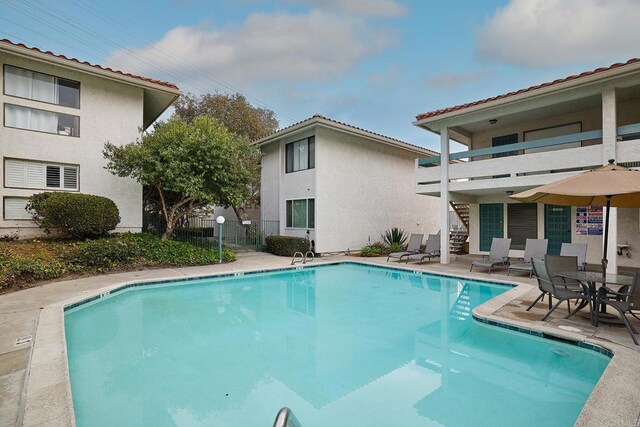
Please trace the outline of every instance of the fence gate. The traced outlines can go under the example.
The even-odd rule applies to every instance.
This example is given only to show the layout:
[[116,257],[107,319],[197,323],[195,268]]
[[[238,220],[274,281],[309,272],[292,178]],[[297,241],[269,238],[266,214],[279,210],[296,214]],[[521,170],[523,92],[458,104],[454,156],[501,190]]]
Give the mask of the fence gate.
[[[279,234],[279,221],[245,220],[247,221],[227,220],[223,223],[222,237],[223,245],[236,251],[263,250],[266,236]],[[208,218],[190,217],[177,226],[174,232],[174,239],[191,243],[198,246],[209,248],[217,248],[219,240],[219,228],[215,219]],[[161,234],[166,230],[166,224],[162,217],[145,214],[143,227],[144,231]]]

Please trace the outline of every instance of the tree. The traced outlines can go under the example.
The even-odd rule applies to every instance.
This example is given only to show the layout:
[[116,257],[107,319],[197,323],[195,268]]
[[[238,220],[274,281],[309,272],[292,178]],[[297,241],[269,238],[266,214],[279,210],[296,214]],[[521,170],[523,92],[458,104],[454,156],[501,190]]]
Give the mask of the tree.
[[197,117],[207,115],[215,117],[231,132],[244,137],[251,141],[261,138],[276,131],[280,127],[275,114],[271,109],[253,107],[241,93],[230,95],[215,93],[202,95],[197,97],[192,94],[184,94],[174,103],[175,115],[187,122],[191,122]]
[[[279,124],[275,114],[271,109],[253,107],[242,94],[229,95],[214,93],[197,97],[192,94],[183,95],[174,103],[175,115],[187,122],[191,122],[199,116],[210,115],[218,119],[230,132],[246,138],[251,142],[274,132],[278,129]],[[238,220],[246,219],[246,209],[259,204],[260,188],[260,153],[257,151],[247,152],[243,159],[245,166],[251,172],[251,179],[246,198],[237,204],[224,205],[233,207]]]
[[212,204],[233,205],[247,199],[252,172],[246,166],[245,158],[255,156],[256,148],[249,145],[248,140],[228,131],[225,126],[214,118],[209,116],[195,117],[190,123],[173,116],[169,121],[157,123],[152,133],[144,134],[135,141],[123,146],[117,146],[110,143],[105,144],[103,153],[108,162],[106,169],[118,176],[134,178],[157,195],[158,210],[166,220],[167,228],[161,239],[168,239],[172,235],[177,223],[195,210]]

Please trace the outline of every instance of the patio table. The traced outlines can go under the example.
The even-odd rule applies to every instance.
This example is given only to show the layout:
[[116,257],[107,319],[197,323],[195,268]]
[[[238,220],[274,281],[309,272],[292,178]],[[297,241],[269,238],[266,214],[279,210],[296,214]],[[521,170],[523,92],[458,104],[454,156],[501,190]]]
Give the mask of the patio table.
[[[568,279],[576,280],[587,284],[589,291],[589,296],[592,301],[592,306],[594,310],[599,308],[596,306],[597,288],[606,284],[618,286],[628,286],[632,285],[633,280],[632,276],[617,274],[608,274],[604,275],[600,272],[582,271],[566,271],[557,273],[557,276]],[[618,319],[617,315],[612,317],[606,314],[606,305],[602,304],[600,308],[600,318],[604,314],[605,319],[600,319],[606,322],[617,323],[619,322],[611,322],[611,320]],[[598,326],[596,323],[595,316],[591,312],[591,319],[593,326]]]

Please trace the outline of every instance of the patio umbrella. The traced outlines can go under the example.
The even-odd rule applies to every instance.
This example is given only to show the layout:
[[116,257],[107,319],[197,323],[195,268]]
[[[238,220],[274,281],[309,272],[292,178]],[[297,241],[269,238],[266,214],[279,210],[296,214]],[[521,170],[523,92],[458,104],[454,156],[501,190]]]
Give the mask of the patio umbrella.
[[531,202],[555,205],[574,206],[606,206],[606,214],[604,238],[604,251],[602,260],[603,274],[606,273],[610,207],[621,207],[636,208],[640,207],[640,172],[616,165],[614,160],[609,160],[609,164],[600,168],[586,172],[510,196],[514,199],[523,202]]

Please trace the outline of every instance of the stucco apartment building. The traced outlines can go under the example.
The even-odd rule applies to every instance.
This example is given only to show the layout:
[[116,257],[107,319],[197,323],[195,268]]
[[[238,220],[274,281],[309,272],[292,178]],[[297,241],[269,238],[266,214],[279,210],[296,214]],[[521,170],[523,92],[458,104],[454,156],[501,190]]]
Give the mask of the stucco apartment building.
[[414,182],[414,165],[417,158],[436,155],[432,151],[321,116],[317,115],[254,142],[262,151],[261,202],[261,220],[279,221],[280,235],[307,237],[315,242],[315,251],[322,253],[358,249],[368,244],[381,240],[381,233],[392,227],[399,227],[410,233],[436,233],[440,228],[438,218],[439,200],[435,197],[426,197],[416,194]]
[[[640,167],[640,58],[627,61],[486,99],[418,115],[414,125],[441,135],[441,156],[424,158],[416,162],[415,176],[418,194],[440,197],[441,218],[450,202],[469,204],[469,247],[472,254],[487,254],[493,237],[512,237],[512,256],[522,256],[526,238],[549,238],[549,252],[558,254],[562,242],[588,243],[587,263],[599,264],[602,256],[602,210],[598,208],[554,206],[518,203],[510,199],[509,195],[607,164],[609,158],[627,167]],[[620,266],[640,267],[640,224],[639,209],[612,209],[609,254],[609,268],[614,271]],[[450,139],[468,146],[468,151],[449,154]],[[617,254],[616,244],[630,244],[631,257]],[[444,251],[441,262],[449,262],[449,255]]]
[[146,129],[170,106],[180,93],[176,85],[121,72],[32,48],[6,40],[0,40],[0,64],[3,85],[0,101],[2,112],[0,135],[2,217],[0,221],[0,234],[18,230],[21,236],[34,236],[40,231],[25,210],[26,199],[33,194],[45,191],[80,192],[108,197],[117,204],[122,219],[115,231],[140,231],[142,226],[142,187],[132,179],[116,177],[104,169],[106,162],[102,154],[104,143],[125,144],[135,140],[140,128]]

